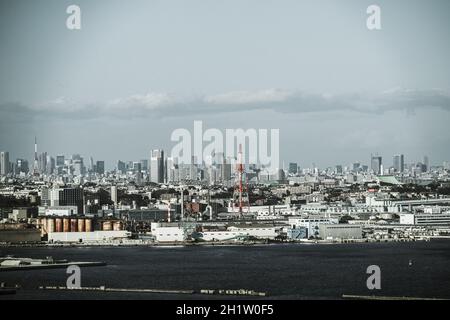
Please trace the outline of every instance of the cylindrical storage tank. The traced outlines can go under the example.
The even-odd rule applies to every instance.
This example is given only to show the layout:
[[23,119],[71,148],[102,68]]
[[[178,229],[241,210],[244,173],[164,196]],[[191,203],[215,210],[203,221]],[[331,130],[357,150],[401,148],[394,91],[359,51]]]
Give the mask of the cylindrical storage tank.
[[40,227],[41,232],[41,236],[43,236],[47,233],[46,231],[47,227],[46,229],[46,224],[45,224],[46,222],[44,218],[38,218],[38,224]]
[[110,221],[104,221],[102,225],[102,230],[105,231],[111,231],[112,229],[112,224],[114,224]]
[[78,222],[76,218],[71,218],[70,221],[70,232],[77,232],[78,230]]
[[63,230],[63,222],[61,218],[56,218],[55,221],[55,232],[62,232]]
[[51,233],[55,232],[55,220],[52,218],[47,218],[47,232],[53,232]]
[[115,221],[113,225],[113,230],[116,231],[121,231],[122,229],[122,221]]
[[64,218],[63,221],[63,232],[70,232],[70,219],[68,218]]
[[85,219],[85,231],[88,232],[92,232],[92,220],[90,219]]
[[78,218],[78,232],[85,232],[85,219],[80,218],[79,220]]

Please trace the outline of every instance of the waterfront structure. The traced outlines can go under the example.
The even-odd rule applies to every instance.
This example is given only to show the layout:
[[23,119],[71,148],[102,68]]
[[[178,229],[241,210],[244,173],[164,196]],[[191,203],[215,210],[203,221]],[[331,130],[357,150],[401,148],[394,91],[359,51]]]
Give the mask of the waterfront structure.
[[338,224],[339,220],[337,218],[319,217],[310,218],[294,217],[288,217],[288,223],[291,228],[295,228],[300,227],[306,228],[307,232],[307,237],[319,237],[320,233],[319,231],[320,225],[325,224]]
[[94,242],[106,242],[114,240],[123,239],[130,237],[131,233],[123,230],[114,231],[116,230],[109,230],[107,231],[103,231],[81,232],[49,232],[47,235],[49,242],[69,242],[73,243]]
[[287,239],[292,240],[298,240],[307,239],[308,237],[308,231],[306,227],[298,227],[294,228],[288,228],[286,233]]
[[319,224],[319,237],[325,240],[335,240],[339,239],[343,240],[350,239],[362,239],[362,226],[353,224]]
[[400,224],[405,225],[410,225],[433,226],[450,226],[450,211],[445,213],[404,213],[400,214]]
[[156,241],[161,242],[181,242],[186,240],[187,238],[184,229],[178,226],[166,226],[154,225],[156,226],[152,226],[152,234],[155,238]]

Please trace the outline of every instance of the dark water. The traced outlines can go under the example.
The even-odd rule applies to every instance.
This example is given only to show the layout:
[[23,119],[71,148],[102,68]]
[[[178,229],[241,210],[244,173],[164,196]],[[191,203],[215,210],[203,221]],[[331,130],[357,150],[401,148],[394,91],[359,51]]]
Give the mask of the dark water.
[[[82,268],[81,286],[104,286],[117,288],[198,289],[249,289],[267,292],[272,299],[338,299],[344,294],[450,298],[450,241],[434,241],[429,242],[356,244],[340,245],[286,245],[210,247],[159,247],[63,248],[0,248],[0,255],[13,254],[18,257],[42,258],[46,256],[74,261],[106,261],[108,266]],[[46,285],[65,286],[67,277],[64,269],[0,272],[0,281],[23,286],[16,295],[0,296],[0,299],[202,299],[214,297],[201,295],[154,294],[47,291],[38,290],[37,286]],[[366,270],[369,265],[378,265],[381,269],[381,290],[375,292],[367,290],[366,283],[367,277]]]

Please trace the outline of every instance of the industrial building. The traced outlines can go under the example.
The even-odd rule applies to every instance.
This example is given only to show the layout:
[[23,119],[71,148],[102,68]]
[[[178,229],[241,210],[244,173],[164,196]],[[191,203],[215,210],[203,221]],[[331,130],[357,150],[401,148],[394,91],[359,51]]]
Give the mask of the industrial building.
[[400,224],[407,225],[441,226],[446,226],[450,225],[450,211],[445,213],[408,213],[400,214]]
[[30,228],[27,224],[19,223],[15,223],[13,224],[0,224],[0,242],[7,243],[26,243],[41,242],[41,235],[39,229],[34,228]]
[[167,226],[169,227],[161,226],[157,226],[154,228],[152,228],[152,234],[157,242],[181,242],[186,240],[186,234],[183,228],[174,226]]
[[362,239],[362,225],[338,224],[319,224],[319,232],[320,238],[325,240],[348,239]]
[[287,239],[292,240],[299,240],[308,238],[308,231],[306,227],[298,227],[296,228],[288,228],[287,231],[286,236],[287,234]]
[[308,237],[319,237],[319,226],[323,224],[338,224],[339,220],[337,218],[321,217],[301,218],[303,217],[291,217],[287,220],[291,228],[295,229],[299,227],[303,227],[307,229],[307,233]]
[[53,207],[49,207],[45,208],[44,213],[47,216],[71,216],[76,215],[78,214],[78,210],[77,206],[55,206]]
[[123,230],[119,231],[115,231],[103,231],[81,232],[52,232],[48,233],[48,242],[76,242],[80,243],[84,242],[103,241],[108,241],[120,239],[125,239],[129,237],[132,233]]

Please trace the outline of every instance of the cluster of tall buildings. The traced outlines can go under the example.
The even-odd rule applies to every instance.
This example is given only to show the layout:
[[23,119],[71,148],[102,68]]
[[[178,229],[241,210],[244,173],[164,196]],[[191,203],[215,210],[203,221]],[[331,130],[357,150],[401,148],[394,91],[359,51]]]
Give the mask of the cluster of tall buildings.
[[221,152],[212,156],[212,160],[210,165],[198,164],[196,158],[192,157],[190,163],[179,163],[178,159],[173,157],[166,157],[164,150],[160,149],[151,150],[149,160],[143,160],[136,162],[131,161],[127,163],[119,160],[117,164],[117,172],[124,174],[127,172],[135,174],[137,183],[141,182],[143,178],[143,174],[146,174],[149,182],[158,183],[168,183],[184,181],[208,180],[212,183],[228,181],[231,180],[232,172],[231,160],[226,160]]
[[373,173],[378,175],[389,174],[397,174],[404,173],[407,169],[411,173],[422,173],[430,171],[430,164],[428,155],[423,157],[423,162],[418,162],[407,165],[405,162],[405,157],[403,154],[393,155],[393,161],[391,167],[384,167],[383,162],[383,157],[376,155],[371,157],[371,169]]
[[[134,176],[135,182],[139,185],[145,182],[162,183],[168,183],[186,181],[205,181],[211,184],[231,182],[234,172],[235,159],[226,157],[222,152],[213,154],[200,164],[194,155],[189,163],[180,163],[177,158],[167,157],[163,149],[155,149],[150,151],[150,158],[138,161],[117,161],[116,173]],[[78,154],[73,154],[70,158],[60,154],[54,158],[46,152],[37,153],[37,143],[35,139],[34,161],[31,167],[26,159],[18,159],[14,162],[10,162],[9,152],[5,151],[0,152],[0,175],[4,176],[12,174],[19,175],[31,174],[35,176],[42,175],[69,175],[78,177],[88,174],[104,175],[106,172],[105,161],[100,160],[96,161],[90,156],[89,164],[85,164],[84,158]],[[371,173],[377,175],[389,175],[407,173],[417,174],[430,172],[430,162],[428,156],[424,156],[423,161],[407,164],[403,154],[393,155],[392,166],[386,165],[382,156],[372,154],[369,166],[356,162],[347,167],[340,165],[324,170],[328,173],[341,174],[350,172],[357,173]],[[271,180],[284,180],[287,172],[290,176],[305,174],[319,174],[319,170],[313,163],[313,168],[308,168],[301,170],[297,163],[291,162],[287,169],[281,168],[274,174],[269,174],[255,164],[248,164],[246,172],[250,177],[255,176],[258,181]]]

